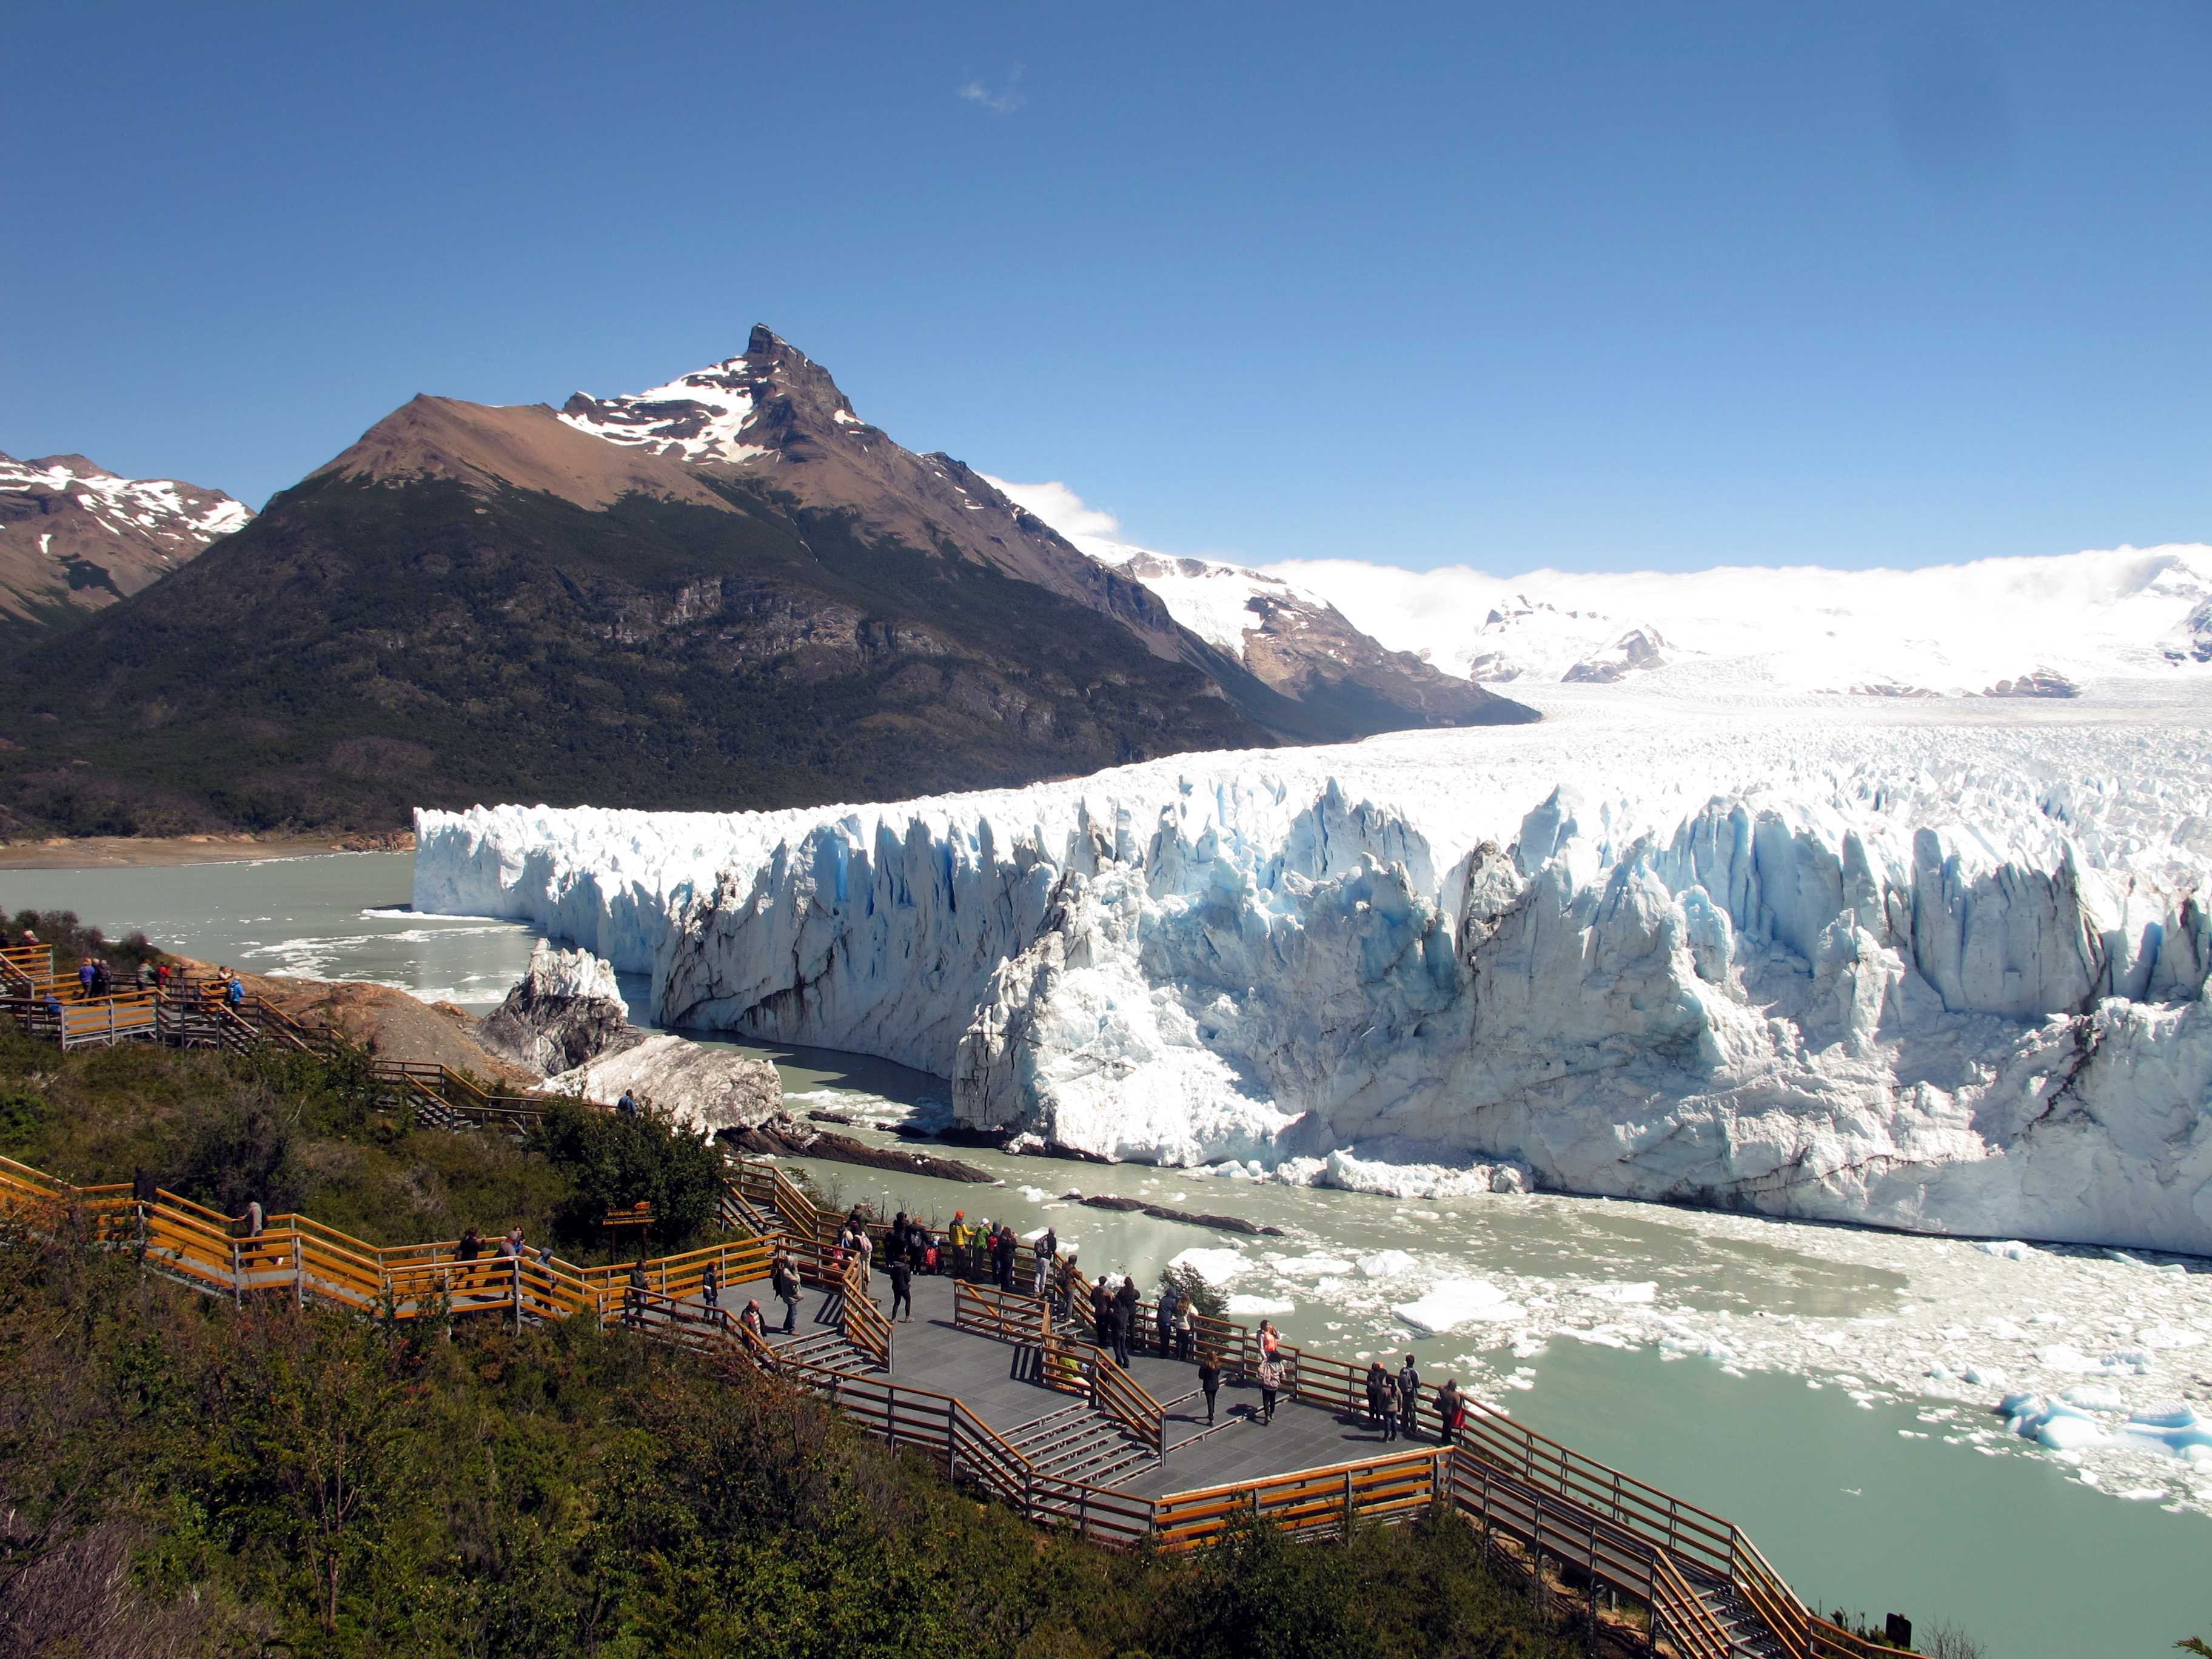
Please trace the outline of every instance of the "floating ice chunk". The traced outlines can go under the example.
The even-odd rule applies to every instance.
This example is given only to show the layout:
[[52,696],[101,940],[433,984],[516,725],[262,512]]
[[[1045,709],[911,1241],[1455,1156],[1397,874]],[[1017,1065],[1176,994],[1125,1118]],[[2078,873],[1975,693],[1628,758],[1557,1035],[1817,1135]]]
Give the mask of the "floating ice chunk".
[[2180,1349],[2201,1346],[2206,1339],[2203,1333],[2193,1329],[2161,1322],[2137,1332],[2136,1340],[2147,1349]]
[[2064,1391],[2060,1397],[2067,1402],[2085,1410],[2117,1413],[2126,1410],[2126,1405],[2118,1390],[2108,1386],[2079,1385]]
[[1609,1282],[1578,1286],[1578,1294],[1617,1304],[1650,1304],[1656,1301],[1656,1282]]
[[2008,1376],[2003,1368],[1996,1366],[1971,1365],[1962,1373],[1962,1380],[1970,1385],[2002,1389],[2007,1385]]
[[1420,1299],[1394,1306],[1392,1311],[1408,1324],[1431,1334],[1442,1334],[1471,1323],[1514,1322],[1525,1316],[1525,1309],[1486,1279],[1455,1279],[1436,1282]]
[[1267,1316],[1290,1314],[1295,1310],[1295,1303],[1259,1295],[1231,1295],[1226,1301],[1226,1311],[1230,1316]]
[[2074,1452],[2109,1443],[2108,1437],[2094,1423],[2085,1418],[2053,1414],[2045,1419],[2035,1431],[2033,1437],[2046,1449],[2059,1452]]
[[1416,1265],[1414,1258],[1407,1252],[1393,1249],[1383,1250],[1374,1255],[1360,1258],[1358,1263],[1358,1271],[1368,1278],[1396,1278],[1413,1270]]
[[1974,1248],[1990,1255],[2017,1261],[2027,1261],[2033,1253],[2032,1247],[2021,1241],[1980,1241]]
[[1185,1249],[1171,1259],[1168,1266],[1195,1271],[1210,1284],[1223,1284],[1249,1270],[1254,1264],[1251,1261],[1234,1249],[1198,1247]]
[[1269,1266],[1285,1277],[1297,1279],[1348,1274],[1353,1271],[1353,1263],[1347,1260],[1321,1254],[1311,1254],[1300,1257],[1286,1257],[1272,1254],[1265,1259]]

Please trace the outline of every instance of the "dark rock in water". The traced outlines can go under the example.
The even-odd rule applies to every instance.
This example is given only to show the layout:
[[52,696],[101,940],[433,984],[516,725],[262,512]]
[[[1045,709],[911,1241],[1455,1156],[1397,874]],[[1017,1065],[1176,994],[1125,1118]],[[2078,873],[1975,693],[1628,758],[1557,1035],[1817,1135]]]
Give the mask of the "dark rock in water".
[[830,1123],[845,1127],[862,1127],[858,1121],[848,1115],[820,1109],[810,1110],[805,1115],[810,1121]]
[[747,1152],[774,1156],[816,1158],[904,1175],[927,1176],[975,1184],[996,1184],[996,1178],[980,1169],[951,1159],[896,1147],[878,1147],[845,1135],[818,1130],[786,1114],[757,1124],[722,1131],[720,1139]]
[[629,1024],[611,964],[585,951],[559,951],[543,941],[534,949],[526,975],[480,1029],[480,1041],[491,1051],[546,1075],[551,1090],[609,1104],[626,1092],[649,1107],[663,1109],[690,1129],[712,1133],[761,1122],[784,1111],[780,1080],[769,1063],[669,1035],[649,1036]]
[[1282,1229],[1235,1216],[1189,1212],[1116,1195],[1084,1195],[1074,1190],[1062,1195],[1064,1200],[1076,1202],[1088,1207],[1119,1212],[1139,1212],[1152,1218],[1251,1236],[1285,1237]]
[[559,951],[542,939],[533,950],[526,975],[482,1024],[478,1039],[494,1052],[549,1077],[641,1042],[644,1035],[631,1029],[610,966],[587,951]]

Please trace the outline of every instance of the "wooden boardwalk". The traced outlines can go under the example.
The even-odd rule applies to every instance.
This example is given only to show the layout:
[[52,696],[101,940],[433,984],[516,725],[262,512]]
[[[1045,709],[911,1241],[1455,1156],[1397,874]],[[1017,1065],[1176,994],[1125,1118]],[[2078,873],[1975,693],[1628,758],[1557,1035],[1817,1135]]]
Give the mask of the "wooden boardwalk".
[[[1228,1373],[1223,1376],[1213,1432],[1208,1433],[1195,1364],[1133,1350],[1128,1373],[1166,1407],[1166,1454],[1098,1483],[1143,1497],[1234,1483],[1437,1445],[1434,1414],[1425,1412],[1419,1438],[1388,1443],[1360,1417],[1279,1396],[1273,1423],[1261,1423],[1258,1388]],[[994,1431],[1006,1437],[1069,1405],[1069,1396],[1045,1385],[1034,1349],[955,1326],[953,1278],[931,1275],[913,1280],[914,1313],[894,1327],[890,1368],[878,1373],[889,1384],[955,1395]],[[723,1289],[720,1300],[725,1312],[741,1313],[748,1299],[758,1299],[770,1326],[771,1343],[781,1345],[781,1308],[763,1279]],[[800,1300],[798,1340],[836,1328],[842,1299],[837,1293],[809,1288]],[[875,1279],[876,1303],[888,1310],[889,1286],[880,1273]]]

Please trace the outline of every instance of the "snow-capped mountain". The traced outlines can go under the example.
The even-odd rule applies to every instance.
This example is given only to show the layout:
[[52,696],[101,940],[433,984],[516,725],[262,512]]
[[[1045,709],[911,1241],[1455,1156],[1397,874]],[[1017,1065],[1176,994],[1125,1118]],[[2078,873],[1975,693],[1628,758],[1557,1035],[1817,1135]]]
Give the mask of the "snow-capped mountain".
[[[740,354],[632,396],[571,398],[566,409],[414,398],[164,587],[156,610],[128,604],[70,637],[68,658],[21,657],[0,694],[0,830],[68,828],[112,821],[103,802],[161,798],[163,828],[207,828],[234,813],[326,827],[391,828],[411,805],[513,799],[621,801],[668,807],[872,799],[1086,772],[1120,761],[1197,750],[1341,740],[1408,726],[1533,720],[1526,708],[1408,659],[1401,670],[1339,619],[1341,656],[1264,672],[1183,626],[1143,581],[1091,557],[951,456],[915,454],[860,417],[825,369],[763,327]],[[67,694],[88,678],[104,687],[98,702]]]
[[812,812],[709,816],[510,807],[419,816],[414,901],[419,910],[519,917],[651,975],[662,1022],[876,1054],[947,1077],[958,1117],[1024,1145],[1332,1182],[1379,1163],[1529,1170],[1543,1186],[1936,1231],[2212,1251],[2212,730],[2203,681],[2070,699],[1844,699],[1779,710],[1554,687],[1542,726],[1391,734],[1345,748],[1180,757],[1027,788]]
[[710,476],[757,480],[807,504],[852,512],[866,532],[925,549],[940,548],[1107,613],[1139,635],[1154,654],[1172,659],[1188,654],[1170,617],[1090,561],[964,465],[945,453],[915,454],[863,420],[827,371],[764,326],[753,328],[745,352],[639,393],[603,398],[577,392],[562,408],[559,419],[580,433],[677,462]]
[[1267,686],[1294,700],[1370,698],[1380,704],[1426,711],[1439,723],[1451,723],[1477,716],[1462,676],[1445,674],[1413,653],[1389,649],[1352,625],[1335,605],[1277,576],[1228,563],[1159,553],[1086,530],[1085,514],[1063,486],[1014,483],[986,475],[986,481],[1020,506],[1054,527],[1091,559],[1133,578],[1158,597],[1181,626],[1233,657]]
[[143,587],[198,554],[213,541],[243,526],[253,515],[245,505],[222,493],[170,479],[132,480],[118,476],[79,455],[63,454],[22,462],[0,453],[0,628],[28,629],[75,619]]
[[1837,571],[1811,568],[1722,568],[1691,573],[1535,573],[1502,580],[1461,568],[1419,573],[1352,561],[1301,562],[1268,567],[1268,572],[1322,595],[1381,641],[1485,683],[1607,682],[1659,695],[1987,696],[2003,684],[2057,688],[2118,678],[2185,678],[2212,664],[2212,546],[2184,544],[1984,561],[1912,570]]

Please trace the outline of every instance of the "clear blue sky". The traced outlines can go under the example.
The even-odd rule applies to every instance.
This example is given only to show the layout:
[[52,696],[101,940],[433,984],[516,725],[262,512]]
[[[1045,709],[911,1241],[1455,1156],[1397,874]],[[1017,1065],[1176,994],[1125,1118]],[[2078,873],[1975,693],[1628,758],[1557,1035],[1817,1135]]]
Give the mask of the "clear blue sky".
[[1863,566],[2212,537],[2212,5],[1561,7],[701,6],[72,7],[15,34],[0,124],[13,179],[0,269],[0,447],[19,456],[76,449],[125,473],[179,475],[260,501],[419,390],[496,403],[635,390],[737,349],[764,320],[830,368],[863,413],[914,448],[943,448],[1000,477],[1063,479],[1150,545],[1260,560],[1343,556],[1515,571],[1814,561]]

